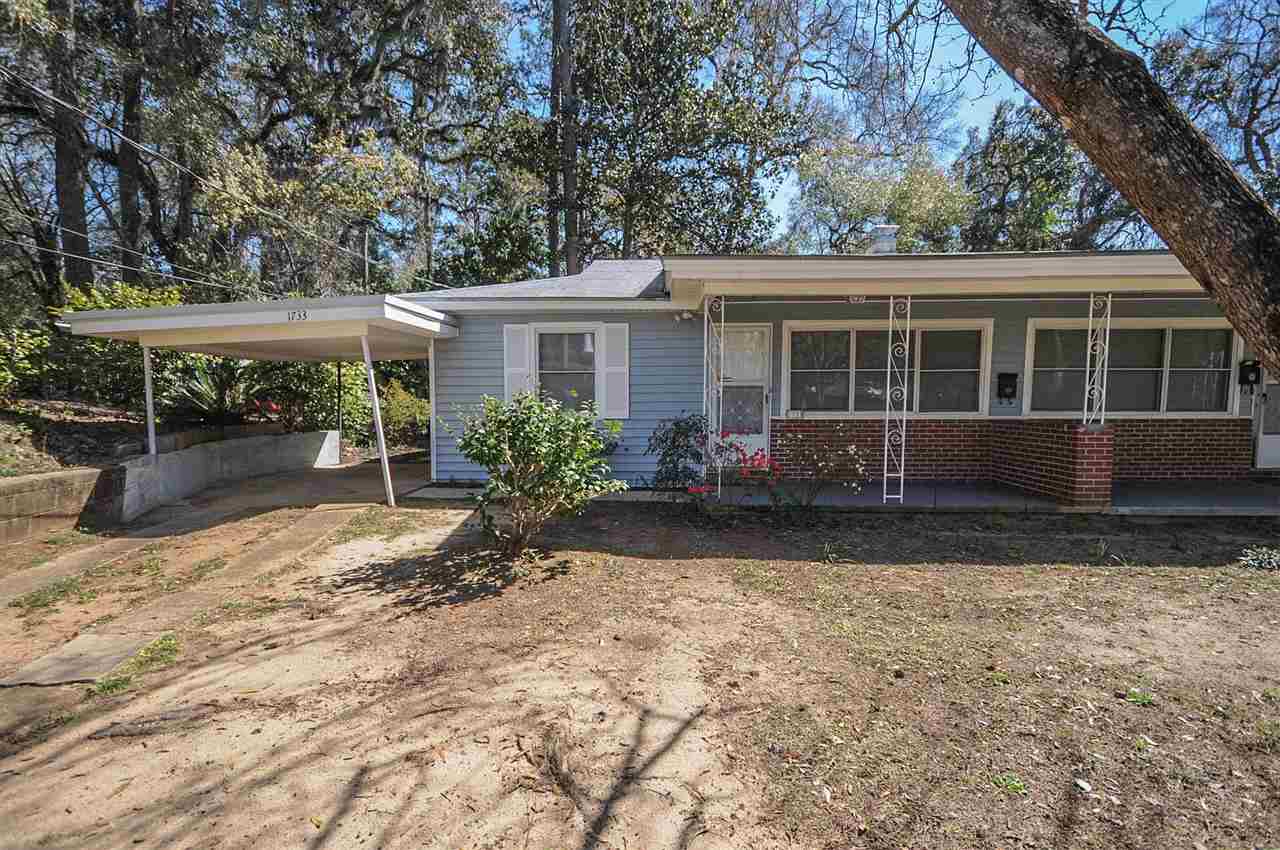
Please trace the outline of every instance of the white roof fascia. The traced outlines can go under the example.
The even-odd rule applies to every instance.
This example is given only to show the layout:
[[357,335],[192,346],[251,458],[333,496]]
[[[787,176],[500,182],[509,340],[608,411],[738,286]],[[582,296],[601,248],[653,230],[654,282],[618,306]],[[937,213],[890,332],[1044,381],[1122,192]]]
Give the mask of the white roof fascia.
[[[541,298],[519,299],[460,299],[456,298],[434,303],[434,307],[446,309],[455,313],[491,313],[592,312],[668,312],[686,309],[666,299],[611,299]],[[429,304],[429,293],[424,300]]]
[[951,255],[824,258],[663,258],[674,305],[688,309],[709,295],[767,296],[844,295],[995,295],[1106,292],[1203,292],[1202,288],[1171,253],[1102,255]]
[[[63,315],[73,334],[137,340],[143,335],[152,336],[188,331],[191,341],[203,331],[242,328],[248,338],[260,338],[252,328],[296,327],[285,336],[298,338],[328,335],[358,335],[370,324],[410,332],[415,329],[425,335],[456,336],[456,326],[447,314],[389,295],[323,298],[291,299],[268,302],[241,302],[187,305],[157,308],[72,312]],[[298,313],[306,313],[305,319],[298,319]],[[230,333],[215,335],[229,338]]]

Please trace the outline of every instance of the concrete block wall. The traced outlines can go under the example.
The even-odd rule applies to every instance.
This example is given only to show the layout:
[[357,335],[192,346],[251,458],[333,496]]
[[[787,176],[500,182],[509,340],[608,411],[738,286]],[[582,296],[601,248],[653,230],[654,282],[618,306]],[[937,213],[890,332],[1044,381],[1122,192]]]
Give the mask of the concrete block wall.
[[78,525],[85,513],[109,512],[118,484],[122,484],[124,478],[113,469],[104,470],[94,469],[79,469],[0,479],[0,544],[20,541],[28,537],[72,528]]
[[263,436],[206,443],[178,451],[134,458],[120,465],[126,472],[118,519],[126,523],[160,505],[174,502],[218,484],[264,475],[309,468],[338,465],[338,431],[319,431],[275,436]]
[[143,455],[106,469],[77,469],[0,480],[0,544],[18,542],[32,536],[74,527],[91,517],[104,522],[128,522],[158,506],[180,500],[215,485],[262,475],[339,464],[338,431],[322,431],[292,434],[251,437],[210,442],[156,456]]

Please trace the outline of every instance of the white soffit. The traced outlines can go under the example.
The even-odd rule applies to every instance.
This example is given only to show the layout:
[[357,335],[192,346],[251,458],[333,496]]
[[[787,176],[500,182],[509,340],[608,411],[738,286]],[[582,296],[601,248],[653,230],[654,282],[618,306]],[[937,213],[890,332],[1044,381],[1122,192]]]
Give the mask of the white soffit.
[[73,334],[132,341],[151,347],[222,355],[246,359],[323,361],[362,360],[360,336],[367,336],[374,359],[425,359],[430,339],[457,336],[457,325],[447,314],[389,295],[280,300],[269,302],[239,302],[142,309],[74,312],[63,315]]

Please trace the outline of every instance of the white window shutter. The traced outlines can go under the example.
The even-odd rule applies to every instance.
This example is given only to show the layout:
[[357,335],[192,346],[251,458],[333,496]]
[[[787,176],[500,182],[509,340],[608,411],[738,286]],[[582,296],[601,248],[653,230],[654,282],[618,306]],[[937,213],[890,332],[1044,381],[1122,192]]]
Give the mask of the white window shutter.
[[603,393],[601,399],[601,417],[608,419],[624,419],[629,417],[629,325],[625,323],[608,323],[603,326],[604,345],[603,358]]
[[528,324],[508,324],[503,326],[504,368],[504,388],[505,398],[508,402],[518,393],[532,391],[534,383],[532,356],[531,330]]

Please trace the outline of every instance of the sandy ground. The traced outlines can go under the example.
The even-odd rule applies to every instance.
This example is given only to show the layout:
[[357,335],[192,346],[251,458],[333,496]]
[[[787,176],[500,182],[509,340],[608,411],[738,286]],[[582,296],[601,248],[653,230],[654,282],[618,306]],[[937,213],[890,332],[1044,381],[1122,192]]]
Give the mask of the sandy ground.
[[1272,525],[1150,525],[1056,517],[1018,520],[842,518],[829,526],[796,528],[760,518],[691,523],[656,506],[603,506],[552,531],[539,558],[512,565],[486,551],[470,512],[445,504],[398,511],[372,510],[335,546],[271,573],[178,632],[181,657],[113,697],[69,693],[42,725],[9,737],[0,764],[0,847],[488,847],[492,848],[939,847],[1266,847],[1280,836],[1280,748],[1265,731],[1280,720],[1280,577],[1231,565],[1244,540],[1268,539]]

